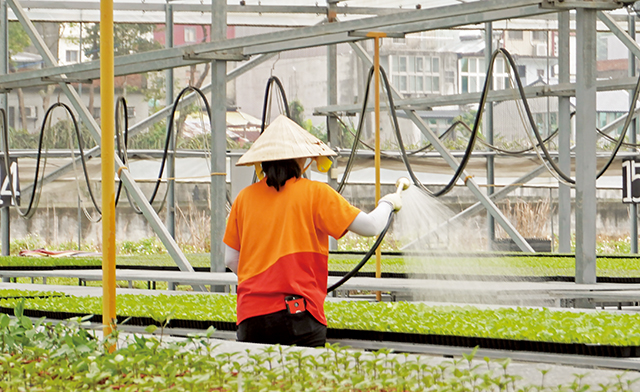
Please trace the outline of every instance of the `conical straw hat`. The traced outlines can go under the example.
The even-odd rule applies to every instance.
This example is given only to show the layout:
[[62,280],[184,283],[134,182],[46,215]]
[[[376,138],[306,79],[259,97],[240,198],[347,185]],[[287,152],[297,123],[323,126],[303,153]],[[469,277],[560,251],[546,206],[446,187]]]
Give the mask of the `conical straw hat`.
[[236,165],[239,166],[249,165],[262,162],[280,160],[302,158],[310,158],[322,156],[333,156],[338,155],[333,151],[324,143],[284,115],[279,115],[265,130],[258,138],[251,147],[238,161]]

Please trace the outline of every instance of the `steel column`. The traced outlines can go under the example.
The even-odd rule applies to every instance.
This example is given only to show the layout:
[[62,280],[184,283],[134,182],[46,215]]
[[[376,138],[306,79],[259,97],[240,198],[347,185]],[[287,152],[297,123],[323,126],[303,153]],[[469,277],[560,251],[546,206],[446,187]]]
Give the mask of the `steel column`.
[[[559,157],[558,164],[564,173],[571,173],[571,136],[572,132],[571,127],[571,105],[569,96],[558,96],[558,125],[559,129],[558,142],[558,149]],[[559,244],[558,251],[561,253],[571,253],[571,186],[560,182],[558,193],[558,222],[559,226],[558,233],[558,240]],[[559,83],[570,83],[570,11],[563,11],[558,13],[558,23],[559,27],[558,36],[558,57]]]
[[[638,209],[636,204],[629,204],[630,230],[630,253],[634,254],[638,254]],[[636,25],[635,27],[636,19],[635,14],[633,11],[628,14],[628,34],[634,43],[636,39]],[[633,144],[637,143],[637,119],[634,118],[629,125],[629,142]],[[629,57],[629,76],[633,77],[636,76],[636,64],[637,64],[635,55],[630,50]],[[631,100],[634,92],[632,89],[629,93],[629,104],[631,104]],[[637,151],[634,147],[631,151]]]
[[[8,12],[6,0],[0,0],[0,74],[7,74],[8,72],[9,51],[8,40]],[[1,252],[2,256],[8,256],[10,253],[10,206],[4,206],[0,208],[0,230]],[[6,93],[0,93],[0,108],[4,110],[6,115],[8,115],[8,99]],[[8,129],[4,131],[8,132]]]
[[[169,153],[167,161],[167,205],[166,226],[171,236],[175,239],[175,168],[176,128],[170,138]],[[165,25],[165,48],[172,48],[174,44],[174,24],[173,5],[167,1],[165,13],[166,20]],[[172,106],[174,99],[174,76],[173,69],[171,68],[166,70],[165,90],[166,92],[166,103],[167,107]],[[171,125],[168,117],[166,127],[168,132]]]
[[[115,170],[114,159],[114,139],[115,113],[113,105],[114,99],[114,68],[113,64],[114,50],[113,0],[101,0],[100,17],[100,33],[101,37],[99,46],[100,50],[101,112],[101,136],[100,143],[104,148],[101,158],[102,200],[102,270],[103,302],[102,311],[103,332],[105,337],[111,334],[116,324],[116,284],[115,280],[116,260],[115,192],[114,175]],[[113,351],[115,347],[109,347],[109,352]]]
[[[494,144],[493,125],[493,102],[486,102],[483,125],[487,142],[490,144]],[[490,22],[485,24],[485,62],[487,71],[490,66],[493,50],[493,30],[492,23]],[[495,164],[493,155],[488,155],[486,160],[487,172],[487,196],[490,197],[494,193],[495,175]],[[492,215],[487,212],[487,232],[488,250],[492,250],[495,237],[495,221]],[[489,89],[493,90],[492,75],[488,75],[489,79]]]
[[[472,177],[463,171],[462,177],[467,178],[465,184],[509,235],[520,249],[525,252],[534,252],[532,248],[496,206],[481,190]],[[443,158],[454,170],[460,165],[447,148],[443,145],[438,137],[432,133],[420,117],[416,114],[414,110],[404,109],[407,115],[433,145],[436,150],[441,154]],[[372,60],[361,46],[355,43],[351,43],[350,45],[366,65],[372,65]],[[398,92],[392,86],[392,92],[395,98],[399,96]]]
[[576,283],[583,284],[592,284],[596,282],[596,163],[594,158],[596,154],[596,83],[597,69],[596,65],[597,43],[596,23],[597,11],[592,9],[579,8],[576,12],[577,39],[576,134],[576,198],[575,202],[576,238]]
[[[223,272],[227,269],[224,264],[224,253],[222,243],[225,228],[226,216],[226,92],[226,61],[212,61],[211,68],[211,81],[212,85],[211,96],[211,168],[212,172],[210,185],[211,193],[211,236],[210,271],[215,272]],[[217,0],[212,2],[211,7],[212,16],[211,41],[226,41],[227,27],[226,1]],[[214,291],[220,291],[219,287]]]
[[[338,87],[337,64],[337,45],[327,45],[327,105],[338,105]],[[336,115],[330,114],[326,116],[327,134],[329,146],[334,149],[338,147],[338,135],[340,128]],[[327,182],[332,188],[336,189],[338,185],[336,173],[337,171],[338,159],[334,159],[332,166],[327,175]],[[328,13],[328,21],[331,22],[335,21],[335,16],[336,2],[327,1]],[[337,250],[337,240],[331,236],[329,239],[329,249],[333,251]]]

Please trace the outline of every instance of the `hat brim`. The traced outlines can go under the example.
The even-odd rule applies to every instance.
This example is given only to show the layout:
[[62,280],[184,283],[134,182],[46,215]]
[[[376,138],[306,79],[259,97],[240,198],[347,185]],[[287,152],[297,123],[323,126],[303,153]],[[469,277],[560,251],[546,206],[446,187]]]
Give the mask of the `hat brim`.
[[238,166],[244,166],[262,162],[304,158],[311,158],[323,156],[334,156],[338,155],[324,143],[284,115],[280,115],[272,122],[258,138],[247,152],[240,158],[236,164]]

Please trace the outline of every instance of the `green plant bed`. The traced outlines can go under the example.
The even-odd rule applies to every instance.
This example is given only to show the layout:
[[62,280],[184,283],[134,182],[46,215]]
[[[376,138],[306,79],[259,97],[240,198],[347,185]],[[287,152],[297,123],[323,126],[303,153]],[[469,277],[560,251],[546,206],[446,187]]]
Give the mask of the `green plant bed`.
[[[186,339],[163,341],[163,336],[135,336],[121,340],[117,329],[104,342],[80,327],[76,321],[51,325],[40,320],[33,324],[18,308],[14,319],[0,313],[0,390],[4,392],[77,390],[133,392],[142,391],[298,391],[302,390],[348,392],[381,391],[409,392],[418,391],[512,391],[516,392],[595,391],[585,379],[586,373],[570,376],[562,383],[545,382],[546,369],[540,369],[539,381],[524,380],[514,371],[509,359],[497,361],[474,359],[477,350],[471,350],[458,360],[433,361],[419,356],[396,355],[386,348],[369,353],[331,345],[315,350],[302,350],[280,346],[250,347],[239,352],[227,352],[208,339],[210,331],[204,336],[192,336]],[[633,390],[637,382],[631,375],[622,374],[599,382],[600,392]],[[150,333],[156,328],[146,328]]]
[[[547,309],[525,308],[509,308],[487,309],[470,306],[429,306],[424,304],[403,302],[389,303],[372,303],[360,301],[328,302],[325,306],[329,327],[335,329],[358,330],[430,335],[459,336],[575,344],[595,344],[617,346],[640,346],[640,315],[599,312],[552,311]],[[194,294],[177,296],[117,295],[118,316],[149,317],[159,322],[170,319],[235,322],[235,295]],[[69,312],[81,314],[102,314],[102,300],[98,297],[55,297],[46,299],[28,299],[23,301],[26,309]],[[22,300],[0,300],[1,307],[12,308]]]
[[[432,275],[522,277],[555,277],[559,276],[570,277],[575,275],[575,259],[571,257],[536,256],[506,257],[485,255],[481,257],[465,256],[455,257],[433,256],[397,256],[389,255],[382,258],[381,265],[383,273],[401,274]],[[11,256],[0,256],[0,268],[61,267],[72,268],[99,268],[102,262],[101,258],[74,258],[70,257],[60,258],[38,258]],[[597,259],[597,276],[616,278],[640,278],[640,258],[624,258],[605,257]],[[118,256],[116,260],[117,266],[124,268],[134,266],[163,267],[177,267],[169,254],[158,254],[156,255],[136,255]],[[349,272],[361,259],[361,255],[331,254],[329,260],[329,271]],[[210,264],[210,254],[186,254],[187,258],[193,267],[208,268]],[[371,259],[360,271],[370,273],[375,272],[375,260]]]
[[[0,256],[0,267],[8,268],[15,267],[72,267],[76,268],[99,267],[103,264],[101,257],[32,257],[10,256]],[[164,266],[175,267],[176,265],[169,254],[158,254],[156,255],[125,255],[116,257],[116,262],[117,266],[135,266],[139,265],[148,266]],[[186,254],[185,256],[192,266],[197,267],[210,267],[210,254]]]
[[31,291],[15,289],[0,289],[0,298],[8,298],[31,297],[48,297],[63,296],[66,294],[52,291]]

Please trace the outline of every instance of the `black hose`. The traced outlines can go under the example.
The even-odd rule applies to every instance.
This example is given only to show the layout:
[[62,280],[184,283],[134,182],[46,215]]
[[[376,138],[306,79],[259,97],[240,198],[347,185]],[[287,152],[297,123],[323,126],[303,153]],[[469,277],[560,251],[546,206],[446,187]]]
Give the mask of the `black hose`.
[[[116,145],[118,155],[126,167],[129,167],[128,160],[128,118],[126,110],[127,104],[125,97],[121,96],[116,100],[115,115],[115,123]],[[137,206],[133,202],[129,196],[128,192],[125,187],[129,203],[136,214],[142,214],[142,210]],[[117,207],[123,186],[122,181],[119,181],[115,199],[115,204]],[[123,119],[123,130],[120,126],[120,119]]]
[[379,235],[377,239],[371,249],[367,252],[363,258],[351,271],[346,274],[337,282],[331,286],[327,290],[327,294],[337,289],[357,273],[362,268],[375,252],[380,245],[386,234],[389,228],[392,221],[394,215],[394,211],[392,211],[389,216],[387,223],[383,230]]
[[341,180],[336,190],[338,193],[342,193],[345,186],[354,163],[356,154],[357,146],[360,141],[363,126],[366,112],[366,108],[368,101],[370,86],[374,71],[374,67],[371,67],[368,74],[363,102],[360,119],[352,147],[350,155]]
[[[181,100],[182,96],[189,92],[194,92],[199,95],[204,103],[208,117],[210,116],[211,110],[207,99],[203,92],[199,89],[192,86],[188,86],[181,91],[176,98],[168,120],[166,137],[161,165],[156,183],[152,195],[149,200],[149,203],[152,204],[158,192],[167,158],[170,143],[173,131],[173,126],[175,114],[178,108],[178,103]],[[162,206],[158,209],[161,210]],[[165,194],[165,200],[166,198],[166,193]]]
[[7,124],[6,113],[1,109],[3,119],[2,124],[2,137],[5,169],[13,202],[20,216],[27,219],[32,217],[38,205],[42,185],[39,179],[40,165],[42,154],[44,135],[47,122],[54,109],[60,107],[65,110],[72,120],[78,144],[79,152],[85,180],[92,203],[100,216],[101,210],[92,191],[83,148],[82,138],[76,118],[68,105],[58,102],[48,108],[45,114],[41,128],[39,138],[36,162],[36,167],[34,175],[33,188],[27,209],[23,211],[19,208],[10,168],[10,160],[8,130]]
[[[262,115],[261,122],[261,128],[260,135],[265,131],[266,125],[268,108],[270,107],[271,99],[271,91],[273,88],[274,83],[278,90],[283,101],[286,116],[291,119],[291,115],[289,106],[286,94],[282,83],[279,78],[275,76],[271,76],[268,80],[265,90]],[[258,181],[257,174],[258,173],[254,173],[252,183],[256,183]]]
[[280,80],[275,76],[271,76],[268,80],[265,92],[265,95],[263,105],[263,109],[260,135],[264,132],[266,124],[267,110],[270,105],[270,93],[272,89],[274,82],[277,87],[283,100],[286,116],[289,118],[291,118],[290,110],[284,88]]

